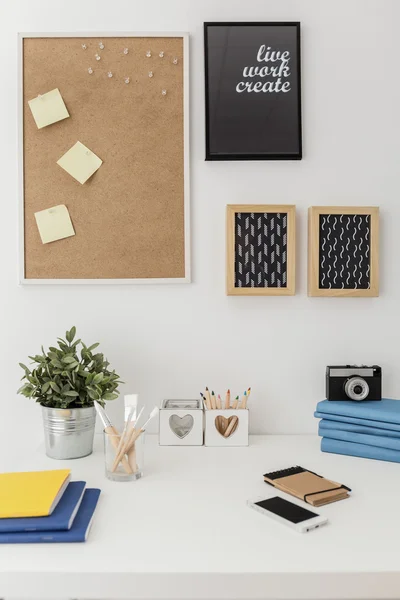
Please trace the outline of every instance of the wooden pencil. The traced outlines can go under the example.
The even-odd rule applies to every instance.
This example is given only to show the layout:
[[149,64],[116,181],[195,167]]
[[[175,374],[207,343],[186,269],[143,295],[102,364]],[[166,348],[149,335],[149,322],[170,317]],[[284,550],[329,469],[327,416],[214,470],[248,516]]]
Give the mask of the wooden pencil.
[[208,387],[206,387],[205,397],[206,401],[206,405],[208,410],[211,410],[212,408],[210,394]]
[[238,408],[241,409],[242,409],[246,408],[247,400],[247,392],[245,391],[242,399],[240,404]]
[[216,402],[216,398],[214,392],[215,391],[212,391],[211,396],[211,408],[215,410],[217,407]]
[[237,409],[239,398],[239,396],[237,396],[234,401],[232,405],[233,410],[234,409]]
[[226,394],[225,405],[225,409],[229,409],[230,407],[230,390],[228,389]]
[[247,409],[247,403],[251,392],[251,388],[249,387],[247,391],[247,394],[245,400],[244,406],[243,408]]
[[222,407],[221,399],[220,395],[218,395],[216,401],[216,405],[217,409],[221,409]]

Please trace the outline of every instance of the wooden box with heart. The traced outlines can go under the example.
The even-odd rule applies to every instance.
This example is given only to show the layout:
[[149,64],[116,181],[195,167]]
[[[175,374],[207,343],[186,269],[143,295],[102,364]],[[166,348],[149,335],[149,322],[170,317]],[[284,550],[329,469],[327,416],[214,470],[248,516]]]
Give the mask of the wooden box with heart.
[[169,446],[201,446],[204,442],[204,416],[202,404],[200,400],[164,400],[159,411],[159,441],[160,445]]
[[204,405],[205,419],[205,446],[248,446],[249,442],[249,413],[248,409],[217,409],[210,410]]

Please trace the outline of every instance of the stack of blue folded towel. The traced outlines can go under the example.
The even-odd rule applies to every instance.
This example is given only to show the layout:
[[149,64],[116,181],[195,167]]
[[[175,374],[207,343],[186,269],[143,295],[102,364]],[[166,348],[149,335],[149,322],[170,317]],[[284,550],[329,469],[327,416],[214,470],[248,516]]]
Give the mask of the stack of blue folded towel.
[[396,462],[400,463],[400,400],[383,399],[379,401],[366,401],[362,402],[346,401],[331,401],[325,400],[318,403],[314,416],[321,419],[319,426],[319,434],[322,438],[321,443],[321,451],[326,452]]

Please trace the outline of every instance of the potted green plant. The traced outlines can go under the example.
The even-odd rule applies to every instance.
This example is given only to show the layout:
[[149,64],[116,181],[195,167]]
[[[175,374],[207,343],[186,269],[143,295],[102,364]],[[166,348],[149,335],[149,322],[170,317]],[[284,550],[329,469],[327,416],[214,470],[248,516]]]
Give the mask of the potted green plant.
[[42,349],[42,353],[29,357],[34,365],[30,370],[25,364],[19,363],[24,372],[22,379],[26,381],[18,391],[21,395],[33,399],[42,406],[46,451],[49,458],[66,459],[82,457],[92,453],[96,414],[93,402],[97,401],[104,406],[104,402],[115,399],[119,396],[118,387],[121,382],[117,373],[109,370],[109,363],[102,353],[93,353],[100,344],[96,343],[87,347],[79,338],[75,340],[76,328],[72,327],[65,335],[65,339],[57,338],[58,347],[50,347],[47,353]]

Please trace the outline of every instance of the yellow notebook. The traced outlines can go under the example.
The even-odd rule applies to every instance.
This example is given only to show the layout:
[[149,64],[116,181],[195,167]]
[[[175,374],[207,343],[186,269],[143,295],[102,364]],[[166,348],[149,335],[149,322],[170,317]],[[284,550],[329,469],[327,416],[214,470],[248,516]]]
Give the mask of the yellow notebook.
[[11,518],[38,517],[47,516],[51,514],[61,498],[70,480],[70,470],[66,469],[62,470],[30,472],[0,473],[0,518]]

